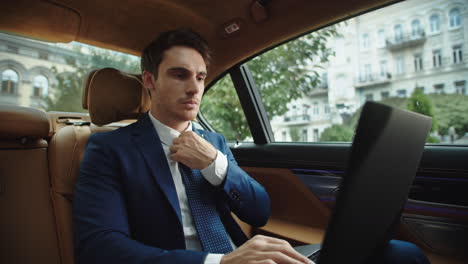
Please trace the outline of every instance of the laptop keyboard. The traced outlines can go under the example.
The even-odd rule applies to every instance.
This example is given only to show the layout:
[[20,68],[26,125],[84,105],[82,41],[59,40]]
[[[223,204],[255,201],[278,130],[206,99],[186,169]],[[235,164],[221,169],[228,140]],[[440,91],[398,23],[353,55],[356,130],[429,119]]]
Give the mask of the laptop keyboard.
[[316,264],[318,260],[320,255],[320,250],[318,250],[315,252],[310,256],[309,255],[309,259],[315,262]]

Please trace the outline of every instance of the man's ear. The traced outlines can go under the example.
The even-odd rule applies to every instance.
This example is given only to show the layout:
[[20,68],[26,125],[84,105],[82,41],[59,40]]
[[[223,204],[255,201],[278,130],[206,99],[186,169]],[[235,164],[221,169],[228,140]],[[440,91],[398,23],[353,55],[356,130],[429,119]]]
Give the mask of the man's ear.
[[142,76],[143,85],[146,89],[150,91],[154,89],[154,76],[151,72],[145,71],[143,71]]

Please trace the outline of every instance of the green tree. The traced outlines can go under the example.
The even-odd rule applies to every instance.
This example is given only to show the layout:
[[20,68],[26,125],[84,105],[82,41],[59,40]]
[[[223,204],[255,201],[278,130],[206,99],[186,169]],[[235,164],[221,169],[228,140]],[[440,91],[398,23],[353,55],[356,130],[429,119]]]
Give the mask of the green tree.
[[348,142],[352,141],[354,134],[354,130],[350,127],[345,125],[341,125],[335,124],[325,129],[322,133],[320,137],[320,141],[327,141],[344,142]]
[[52,70],[56,76],[57,84],[51,87],[51,95],[44,98],[45,103],[45,107],[47,111],[55,111],[78,112],[88,112],[82,108],[82,98],[83,80],[86,74],[86,69],[77,67],[76,68],[75,72],[58,72],[54,66]]
[[431,131],[437,131],[437,120],[434,112],[434,108],[431,100],[428,96],[424,94],[421,88],[415,88],[411,96],[408,100],[407,105],[407,109],[414,112],[431,117],[432,117],[432,126]]
[[[253,77],[262,97],[263,103],[270,120],[275,116],[279,116],[288,112],[287,104],[292,101],[308,94],[320,85],[319,71],[324,63],[328,62],[333,53],[327,45],[327,41],[331,38],[338,35],[336,26],[332,26],[304,36],[277,47],[249,61],[247,65]],[[214,128],[221,132],[230,140],[243,140],[250,135],[238,100],[231,81],[226,81],[224,79],[211,88],[204,97],[204,107],[202,103],[202,113],[213,124]]]
[[207,93],[204,97],[201,106],[201,113],[208,119],[210,124],[216,131],[220,131],[229,140],[242,140],[251,135],[244,113],[237,96],[236,91],[229,75],[227,75],[217,81],[217,82]]
[[323,65],[329,61],[330,56],[334,55],[333,51],[327,45],[328,40],[338,34],[336,25],[306,35],[302,37],[279,46],[255,58],[247,63],[262,97],[265,109],[270,118],[281,115],[287,112],[287,103],[304,96],[312,91],[321,84],[319,69],[323,69]]
[[440,95],[432,94],[431,97],[435,107],[435,113],[438,118],[438,127],[439,133],[443,135],[447,135],[450,127],[454,128],[459,137],[463,135],[468,132],[468,96],[457,94],[450,94]]
[[290,131],[291,141],[296,142],[302,141],[300,136],[300,132],[298,127],[290,127]]

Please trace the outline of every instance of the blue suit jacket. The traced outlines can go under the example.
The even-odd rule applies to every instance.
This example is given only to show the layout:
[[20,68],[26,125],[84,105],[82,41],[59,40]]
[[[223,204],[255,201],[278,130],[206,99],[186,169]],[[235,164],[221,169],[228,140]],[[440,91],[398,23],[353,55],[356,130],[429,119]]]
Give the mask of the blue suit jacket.
[[[75,258],[78,263],[123,263],[127,264],[144,263],[202,263],[207,253],[185,250],[185,243],[178,200],[172,177],[160,140],[148,115],[146,113],[138,122],[111,132],[94,134],[90,137],[80,169],[80,173],[75,189],[74,204]],[[213,197],[217,203],[217,208],[224,225],[237,247],[247,239],[229,212],[233,211],[242,220],[254,226],[263,226],[269,217],[270,210],[269,197],[263,187],[245,173],[237,164],[222,135],[206,131],[193,129],[226,155],[228,159],[228,169],[226,178],[222,185],[211,189]]]

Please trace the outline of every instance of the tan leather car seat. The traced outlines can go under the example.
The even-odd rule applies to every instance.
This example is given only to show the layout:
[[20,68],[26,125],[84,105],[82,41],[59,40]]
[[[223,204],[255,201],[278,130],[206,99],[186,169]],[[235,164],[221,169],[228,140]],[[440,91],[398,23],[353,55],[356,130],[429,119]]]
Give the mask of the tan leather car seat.
[[58,130],[50,141],[49,156],[50,173],[52,186],[51,191],[52,200],[54,207],[60,251],[61,263],[68,264],[74,263],[73,247],[72,207],[74,186],[79,173],[79,168],[88,139],[91,133],[113,130],[116,127],[104,127],[104,125],[127,119],[136,119],[150,109],[150,99],[138,76],[126,74],[112,68],[106,68],[91,72],[87,78],[83,92],[83,107],[88,110],[93,124],[100,125],[70,125]]
[[49,169],[47,158],[47,152],[48,144],[46,140],[49,133],[49,122],[46,114],[39,110],[24,107],[0,105],[0,208],[1,212],[0,221],[0,263],[60,263],[54,215],[49,192],[50,188]]

